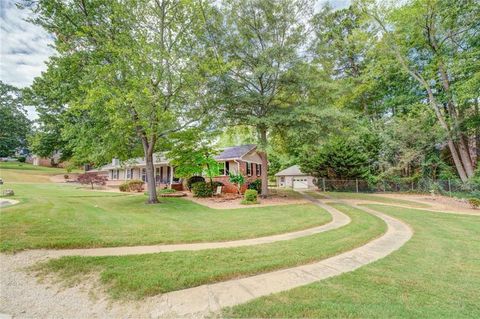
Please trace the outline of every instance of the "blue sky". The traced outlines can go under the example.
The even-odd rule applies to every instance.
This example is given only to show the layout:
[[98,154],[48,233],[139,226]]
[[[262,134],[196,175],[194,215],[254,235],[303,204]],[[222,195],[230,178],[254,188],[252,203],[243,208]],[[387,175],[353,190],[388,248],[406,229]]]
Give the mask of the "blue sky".
[[[50,56],[54,54],[54,50],[50,46],[53,38],[40,27],[26,21],[31,16],[31,12],[17,8],[15,4],[16,0],[0,0],[0,80],[9,84],[19,87],[29,86],[35,77],[39,76],[46,67],[45,63]],[[331,0],[332,5],[337,8],[341,8],[347,6],[350,0]],[[327,0],[318,0],[316,7],[318,8]],[[30,116],[34,117],[34,111],[29,109]]]

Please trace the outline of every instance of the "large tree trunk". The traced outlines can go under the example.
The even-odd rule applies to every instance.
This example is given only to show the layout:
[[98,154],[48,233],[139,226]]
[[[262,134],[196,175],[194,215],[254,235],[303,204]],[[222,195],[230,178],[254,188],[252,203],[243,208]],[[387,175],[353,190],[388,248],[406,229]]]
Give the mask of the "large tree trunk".
[[261,149],[257,152],[260,156],[262,161],[261,172],[261,197],[265,199],[268,195],[269,190],[268,187],[268,158],[266,149],[267,145],[267,131],[265,127],[262,127],[258,129],[258,134],[259,142]]
[[147,204],[155,204],[159,202],[156,191],[156,187],[154,167],[153,158],[153,144],[155,143],[150,143],[146,137],[142,137],[142,145],[143,145],[146,164],[146,173],[147,183],[148,197]]

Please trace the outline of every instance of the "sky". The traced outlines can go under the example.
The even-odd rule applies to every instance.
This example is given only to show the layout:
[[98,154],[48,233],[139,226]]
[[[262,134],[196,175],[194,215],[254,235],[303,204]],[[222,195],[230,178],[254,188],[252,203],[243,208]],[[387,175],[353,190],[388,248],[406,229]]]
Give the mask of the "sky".
[[[18,1],[12,0],[0,0],[0,80],[4,82],[21,88],[28,86],[32,83],[34,78],[40,75],[46,68],[45,62],[56,52],[51,46],[54,38],[40,27],[32,23],[27,21],[33,14],[27,10],[20,9],[14,4]],[[350,2],[350,0],[329,0],[333,7],[338,8],[346,7]],[[34,119],[36,117],[33,108],[27,108],[30,118]],[[318,9],[326,0],[318,0],[316,6]]]

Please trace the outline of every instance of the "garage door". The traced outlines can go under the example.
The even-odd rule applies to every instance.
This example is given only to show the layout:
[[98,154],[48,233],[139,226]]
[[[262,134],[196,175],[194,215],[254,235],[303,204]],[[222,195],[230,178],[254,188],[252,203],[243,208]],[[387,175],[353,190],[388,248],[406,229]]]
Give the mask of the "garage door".
[[296,189],[303,189],[308,188],[308,185],[307,178],[293,178],[293,188]]

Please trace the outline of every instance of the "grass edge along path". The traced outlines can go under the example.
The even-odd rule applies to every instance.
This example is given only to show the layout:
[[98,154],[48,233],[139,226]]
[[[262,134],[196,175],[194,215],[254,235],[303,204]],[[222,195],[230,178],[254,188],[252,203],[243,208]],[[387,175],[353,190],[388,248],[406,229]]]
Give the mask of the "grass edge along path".
[[369,204],[364,206],[379,211],[406,222],[414,229],[414,235],[405,245],[388,257],[349,273],[305,286],[254,300],[250,302],[223,310],[222,317],[229,318],[270,317],[295,318],[299,317],[310,318],[470,318],[480,318],[480,306],[478,302],[480,282],[480,216],[440,214],[419,209]]
[[56,273],[61,281],[68,283],[74,283],[95,271],[100,273],[100,279],[113,298],[140,298],[226,280],[233,279],[314,262],[358,247],[382,235],[386,230],[386,223],[379,218],[357,209],[336,203],[333,207],[346,207],[342,210],[352,219],[351,223],[343,227],[322,233],[292,240],[254,246],[213,250],[165,253],[142,255],[111,257],[64,257],[43,263],[33,268],[43,275]]

